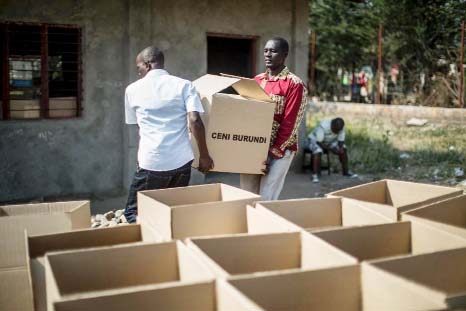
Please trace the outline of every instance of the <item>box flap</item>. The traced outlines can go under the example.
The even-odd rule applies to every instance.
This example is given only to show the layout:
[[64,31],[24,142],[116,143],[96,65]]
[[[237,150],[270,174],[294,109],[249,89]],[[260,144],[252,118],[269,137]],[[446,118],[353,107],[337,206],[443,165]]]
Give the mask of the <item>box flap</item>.
[[466,248],[460,248],[458,249],[442,251],[426,254],[399,257],[395,258],[375,260],[367,262],[370,265],[412,281],[431,288],[446,294],[451,295],[466,292]]
[[193,81],[193,84],[199,93],[203,96],[210,96],[227,88],[240,80],[239,78],[227,77],[218,76],[216,75],[207,74]]
[[267,93],[263,89],[254,79],[237,76],[221,73],[220,74],[221,76],[226,77],[239,79],[239,81],[234,83],[232,86],[238,94],[246,98],[250,99],[254,99],[263,101],[273,103],[273,101]]
[[328,269],[309,271],[298,271],[252,276],[236,277],[229,280],[230,285],[231,284],[255,303],[266,310],[361,310],[360,303],[360,268],[356,265]]

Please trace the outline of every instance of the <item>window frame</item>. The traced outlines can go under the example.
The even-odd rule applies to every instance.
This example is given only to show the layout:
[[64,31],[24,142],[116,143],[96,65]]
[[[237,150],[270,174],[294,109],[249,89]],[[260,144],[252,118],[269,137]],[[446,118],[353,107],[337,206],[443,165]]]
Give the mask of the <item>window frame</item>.
[[[2,85],[0,85],[2,89],[1,108],[3,113],[0,121],[23,121],[49,119],[73,119],[81,117],[83,109],[82,104],[83,99],[82,64],[82,27],[78,25],[65,24],[45,23],[23,22],[15,21],[0,21],[0,31],[3,35],[2,50],[2,68],[0,68],[2,77]],[[41,70],[41,96],[39,101],[40,105],[40,114],[39,118],[10,119],[10,65],[9,61],[10,55],[10,34],[9,29],[11,25],[18,26],[31,26],[40,27],[40,48]],[[76,113],[74,116],[60,117],[49,117],[49,95],[48,60],[49,56],[48,45],[48,28],[58,28],[75,29],[77,33],[77,50],[76,59],[77,63],[76,96]]]

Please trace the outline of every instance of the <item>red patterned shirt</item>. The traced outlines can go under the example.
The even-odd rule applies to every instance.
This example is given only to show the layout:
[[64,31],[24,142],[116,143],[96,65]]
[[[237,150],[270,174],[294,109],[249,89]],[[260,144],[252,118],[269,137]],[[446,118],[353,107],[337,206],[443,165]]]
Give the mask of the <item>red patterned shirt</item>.
[[286,67],[276,76],[270,78],[268,72],[257,75],[255,79],[276,104],[275,112],[272,130],[269,154],[274,158],[282,158],[286,150],[297,151],[297,146],[299,127],[305,113],[307,102],[307,91],[305,86],[301,79],[292,73]]

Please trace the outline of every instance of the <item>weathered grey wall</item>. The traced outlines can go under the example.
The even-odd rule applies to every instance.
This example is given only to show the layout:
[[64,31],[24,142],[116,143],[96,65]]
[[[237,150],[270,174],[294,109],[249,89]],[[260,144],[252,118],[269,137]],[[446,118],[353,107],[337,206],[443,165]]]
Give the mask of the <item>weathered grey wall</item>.
[[84,109],[82,118],[64,120],[4,121],[0,123],[0,202],[26,200],[47,197],[75,195],[87,197],[103,197],[121,194],[128,186],[136,164],[137,144],[137,128],[124,125],[123,103],[124,87],[137,79],[134,60],[138,52],[146,46],[153,44],[163,49],[166,55],[166,69],[173,74],[191,80],[207,73],[207,32],[259,36],[256,54],[258,73],[264,70],[262,48],[268,38],[275,36],[283,36],[291,42],[291,50],[287,62],[290,69],[307,82],[307,2],[303,0],[273,0],[265,1],[231,0],[219,1],[209,0],[187,1],[141,0],[137,1],[123,0],[106,1],[76,0],[51,0],[44,3],[40,1],[1,0],[0,5],[0,19],[4,20],[75,24],[83,26],[83,49]]
[[128,10],[126,1],[94,1],[50,0],[45,3],[41,1],[17,1],[3,0],[0,4],[0,20],[72,24],[80,24],[83,30],[83,69],[84,109],[82,117],[76,119],[58,120],[16,121],[0,121],[0,201],[26,200],[52,196],[81,195],[87,197],[107,194],[122,188],[122,167],[124,163],[122,102],[124,87],[127,83],[127,65],[128,60],[127,31]]
[[[268,39],[275,36],[282,36],[289,41],[291,49],[287,61],[289,68],[307,83],[308,59],[308,3],[304,0],[292,0],[288,1],[278,0],[261,1],[239,0],[233,0],[217,1],[213,0],[181,1],[145,0],[133,10],[152,12],[150,20],[145,22],[144,33],[151,38],[150,44],[156,45],[165,52],[165,67],[171,73],[187,79],[193,80],[207,73],[207,32],[259,36],[256,49],[257,73],[265,71],[262,49]],[[133,130],[129,138],[129,154],[126,177],[128,181],[131,177],[136,147],[131,142],[135,140],[137,134]],[[301,165],[300,154],[294,161],[293,169],[300,169]],[[305,138],[305,126],[303,121],[301,129],[300,142]],[[139,42],[138,47],[142,49],[144,45]],[[149,22],[151,29],[146,29]],[[144,16],[139,17],[144,20]]]

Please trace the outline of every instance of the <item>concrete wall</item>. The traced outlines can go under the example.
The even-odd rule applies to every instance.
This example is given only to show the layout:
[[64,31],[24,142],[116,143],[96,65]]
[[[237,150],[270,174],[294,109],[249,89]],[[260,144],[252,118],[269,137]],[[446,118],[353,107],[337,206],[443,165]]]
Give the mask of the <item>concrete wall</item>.
[[112,193],[123,187],[122,166],[124,162],[122,100],[125,86],[128,80],[127,71],[128,55],[127,36],[128,6],[126,1],[99,1],[85,0],[81,1],[65,0],[34,1],[2,0],[0,4],[0,20],[72,24],[81,25],[83,30],[83,105],[84,109],[82,117],[76,119],[24,121],[0,121],[0,202],[35,199],[47,197],[74,195],[86,197],[102,194]]
[[317,113],[332,116],[340,116],[344,118],[353,119],[359,118],[361,119],[384,118],[389,120],[395,124],[405,125],[406,122],[412,118],[425,119],[430,123],[463,125],[466,124],[466,109],[445,108],[416,106],[390,105],[380,105],[366,104],[346,103],[324,102],[311,102],[308,110],[310,114]]
[[307,82],[307,2],[303,0],[277,0],[261,1],[235,0],[215,1],[211,0],[185,1],[139,0],[94,1],[88,0],[49,0],[46,5],[36,1],[2,0],[0,4],[0,19],[15,21],[25,21],[78,24],[83,27],[84,112],[82,118],[65,120],[17,121],[0,121],[0,202],[55,196],[79,195],[88,196],[107,196],[122,192],[128,186],[136,164],[137,142],[137,128],[124,125],[123,104],[124,87],[137,79],[134,58],[140,50],[151,44],[159,46],[166,54],[166,69],[171,73],[190,80],[200,77],[207,72],[207,32],[259,36],[257,48],[257,73],[264,70],[262,49],[267,39],[273,36],[283,36],[289,40],[291,48],[287,63],[291,70]]

